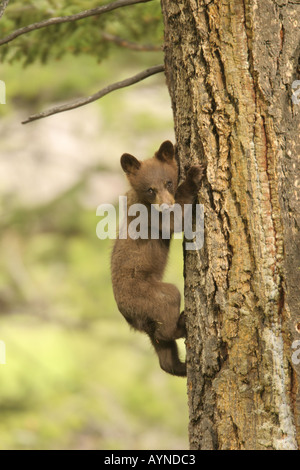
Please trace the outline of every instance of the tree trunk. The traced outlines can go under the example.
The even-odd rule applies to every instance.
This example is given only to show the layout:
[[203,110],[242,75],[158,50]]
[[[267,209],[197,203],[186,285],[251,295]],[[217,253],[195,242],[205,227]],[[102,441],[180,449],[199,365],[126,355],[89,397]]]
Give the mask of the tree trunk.
[[207,163],[207,176],[199,195],[199,202],[204,204],[205,222],[205,241],[202,250],[185,252],[185,309],[187,316],[187,330],[188,390],[190,418],[190,449],[298,449],[300,442],[300,421],[299,370],[292,360],[292,342],[300,338],[297,325],[300,319],[300,217],[299,104],[293,87],[299,78],[300,0],[162,0],[165,29],[165,57],[166,75],[172,103],[179,160],[182,173],[191,165],[203,161]]

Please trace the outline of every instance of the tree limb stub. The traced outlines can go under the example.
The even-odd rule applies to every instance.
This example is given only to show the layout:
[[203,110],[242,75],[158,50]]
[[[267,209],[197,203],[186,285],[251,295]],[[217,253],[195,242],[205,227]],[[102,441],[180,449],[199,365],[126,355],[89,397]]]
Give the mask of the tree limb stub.
[[[69,22],[77,21],[84,18],[100,15],[119,8],[131,5],[148,2],[153,0],[115,0],[117,1],[105,5],[88,10],[83,11],[74,15],[52,18],[23,27],[13,32],[7,36],[0,40],[0,46],[8,43],[20,36],[29,32],[53,25],[58,24]],[[4,8],[5,8],[8,2],[4,2]]]
[[95,101],[112,92],[119,89],[124,88],[139,82],[153,75],[164,71],[164,65],[156,65],[145,70],[137,74],[122,81],[116,82],[107,86],[96,93],[88,97],[83,98],[61,105],[55,107],[48,110],[31,116],[26,120],[21,123],[26,124],[33,121],[66,111],[78,108],[85,105]]

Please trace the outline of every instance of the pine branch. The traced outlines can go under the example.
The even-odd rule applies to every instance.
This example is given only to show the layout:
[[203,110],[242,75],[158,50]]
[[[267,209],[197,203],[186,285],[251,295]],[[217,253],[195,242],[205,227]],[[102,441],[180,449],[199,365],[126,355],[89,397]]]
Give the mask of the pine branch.
[[0,18],[2,17],[7,6],[8,6],[9,0],[4,0],[0,2]]
[[[117,1],[92,9],[83,11],[77,14],[66,16],[53,18],[29,25],[21,28],[13,32],[7,36],[0,40],[0,46],[8,43],[12,41],[18,37],[29,32],[53,25],[58,24],[77,21],[84,18],[100,15],[119,8],[135,4],[144,3],[148,2],[153,0],[115,0]],[[9,0],[5,0],[4,3],[3,11],[7,4]],[[0,11],[1,14],[1,8]]]
[[127,87],[143,80],[148,77],[153,75],[164,71],[164,65],[158,65],[149,68],[141,72],[134,76],[128,78],[122,81],[116,82],[102,89],[96,93],[88,97],[79,99],[68,103],[63,105],[57,106],[48,110],[31,116],[26,120],[21,123],[26,124],[46,117],[66,111],[78,108],[85,105],[95,101],[112,92],[119,89]]

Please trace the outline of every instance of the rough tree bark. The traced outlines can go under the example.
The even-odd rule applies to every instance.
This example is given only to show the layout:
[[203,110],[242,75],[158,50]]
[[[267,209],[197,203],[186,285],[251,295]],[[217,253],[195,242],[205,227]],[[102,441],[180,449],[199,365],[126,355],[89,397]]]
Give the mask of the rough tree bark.
[[162,0],[165,29],[165,59],[166,75],[172,103],[179,158],[182,172],[188,167],[201,161],[207,162],[207,177],[199,196],[199,202],[205,206],[205,243],[201,252],[185,252],[185,308],[188,318],[187,357],[188,361],[188,388],[190,419],[190,449],[298,449],[300,444],[300,424],[299,371],[292,361],[291,341],[300,338],[300,265],[300,179],[299,142],[300,104],[292,100],[292,82],[299,80],[300,28],[300,0]]

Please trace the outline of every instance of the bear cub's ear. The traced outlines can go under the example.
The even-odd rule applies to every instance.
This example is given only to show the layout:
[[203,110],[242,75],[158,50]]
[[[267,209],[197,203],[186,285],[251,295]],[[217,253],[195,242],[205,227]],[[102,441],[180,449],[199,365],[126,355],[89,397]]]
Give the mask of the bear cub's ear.
[[129,154],[126,153],[121,156],[121,160],[120,160],[123,171],[127,174],[132,174],[136,172],[141,166],[141,162],[138,160],[133,156]]
[[157,151],[155,155],[157,159],[158,159],[165,162],[169,162],[172,160],[173,160],[175,153],[173,144],[169,141],[164,141],[161,145],[158,151]]

